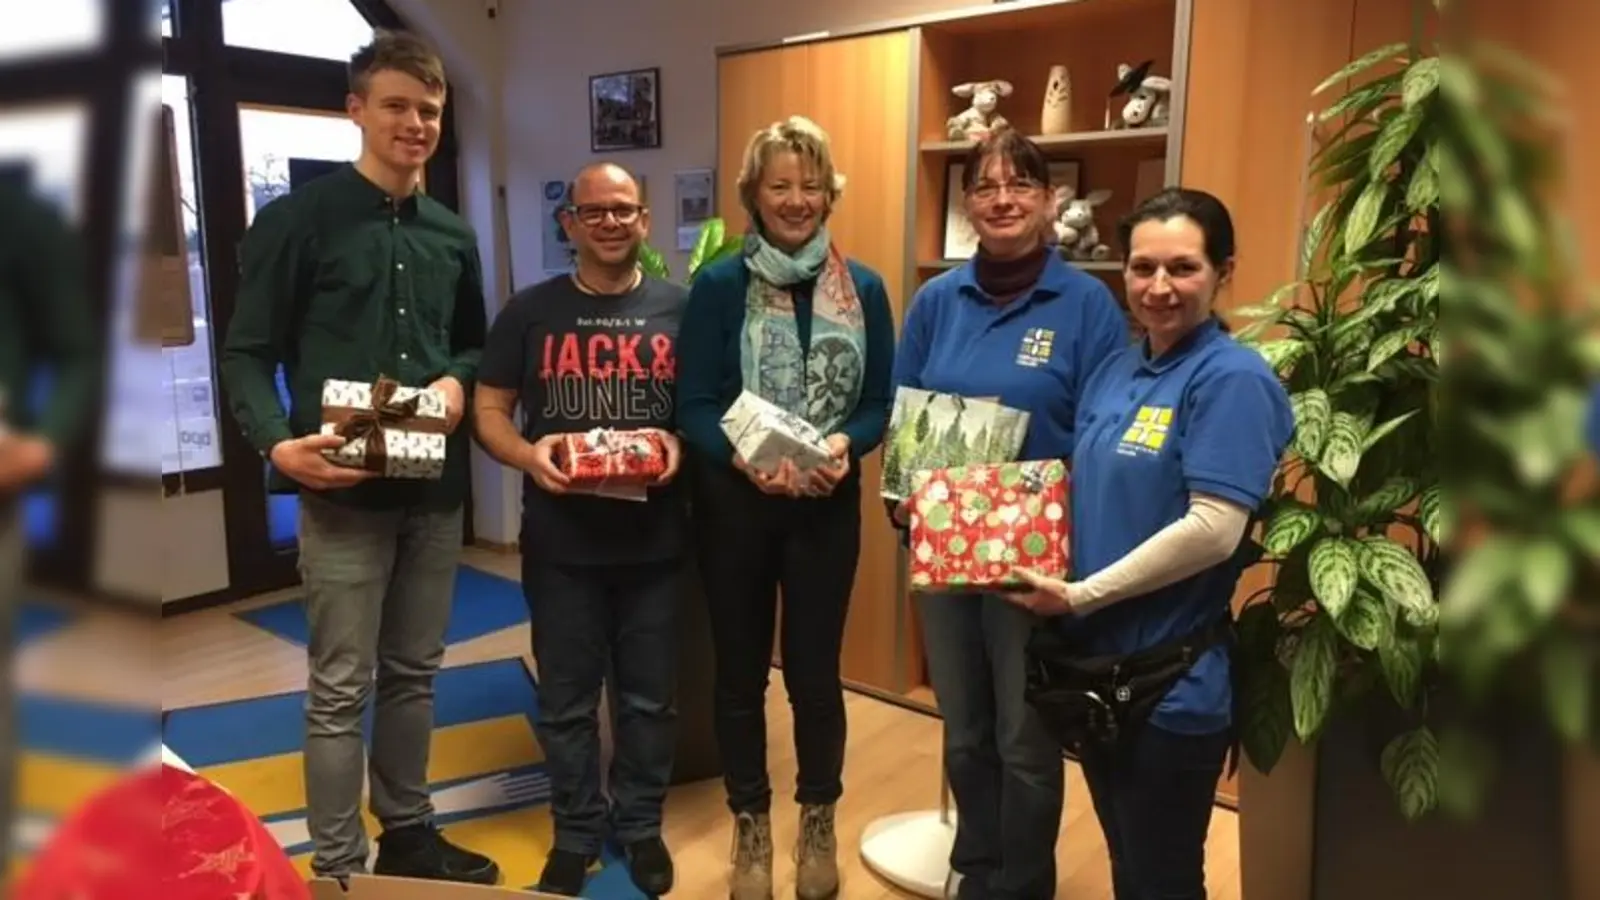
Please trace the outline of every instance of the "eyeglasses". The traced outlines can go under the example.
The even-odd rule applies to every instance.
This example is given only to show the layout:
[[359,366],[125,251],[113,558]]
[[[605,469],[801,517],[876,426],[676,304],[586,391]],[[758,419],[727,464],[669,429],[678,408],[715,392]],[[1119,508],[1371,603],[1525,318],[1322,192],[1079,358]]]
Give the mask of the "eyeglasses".
[[1020,177],[1001,182],[985,181],[978,182],[969,189],[970,196],[977,200],[986,202],[996,199],[1003,189],[1013,196],[1026,196],[1042,189],[1041,183],[1030,178]]
[[616,205],[584,205],[568,206],[570,214],[584,225],[591,228],[601,225],[608,214],[620,225],[627,226],[636,222],[645,209],[642,205],[628,204]]

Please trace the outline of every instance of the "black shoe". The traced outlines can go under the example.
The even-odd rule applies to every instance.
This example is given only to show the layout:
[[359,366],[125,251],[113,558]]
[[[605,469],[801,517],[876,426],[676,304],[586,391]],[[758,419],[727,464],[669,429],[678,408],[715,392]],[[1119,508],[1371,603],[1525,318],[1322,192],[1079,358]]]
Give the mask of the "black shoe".
[[562,849],[553,849],[549,854],[536,889],[542,892],[575,897],[581,894],[589,869],[597,857]]
[[387,831],[378,837],[378,855],[373,872],[377,875],[489,885],[497,884],[500,877],[499,867],[489,858],[452,845],[435,826],[426,823]]
[[624,852],[634,884],[648,897],[658,897],[666,894],[672,889],[674,881],[674,864],[667,848],[660,837],[639,840],[625,846]]

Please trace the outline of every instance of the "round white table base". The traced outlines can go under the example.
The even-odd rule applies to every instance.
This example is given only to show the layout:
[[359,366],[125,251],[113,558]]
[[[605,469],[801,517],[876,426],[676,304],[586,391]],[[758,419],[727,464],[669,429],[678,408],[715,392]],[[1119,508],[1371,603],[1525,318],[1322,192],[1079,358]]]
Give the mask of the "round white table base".
[[944,822],[938,809],[889,815],[870,822],[863,834],[860,853],[866,867],[896,887],[921,897],[943,898],[950,872],[949,859],[955,835],[955,811],[950,812]]

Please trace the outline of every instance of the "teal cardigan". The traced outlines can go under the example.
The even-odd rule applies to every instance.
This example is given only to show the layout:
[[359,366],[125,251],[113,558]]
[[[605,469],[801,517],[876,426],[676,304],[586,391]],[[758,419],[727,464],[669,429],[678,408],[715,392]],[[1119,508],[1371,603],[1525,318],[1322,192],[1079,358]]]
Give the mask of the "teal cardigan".
[[[734,450],[720,427],[720,419],[742,390],[741,348],[749,274],[740,254],[722,258],[695,273],[677,339],[676,414],[679,427],[692,450],[707,459],[731,465]],[[883,280],[874,271],[851,259],[847,264],[863,309],[866,345],[865,369],[861,395],[855,411],[840,430],[850,438],[851,459],[858,460],[882,444],[892,402],[891,380],[895,345],[893,317]],[[796,292],[796,313],[803,352],[809,352],[811,314],[810,284]]]

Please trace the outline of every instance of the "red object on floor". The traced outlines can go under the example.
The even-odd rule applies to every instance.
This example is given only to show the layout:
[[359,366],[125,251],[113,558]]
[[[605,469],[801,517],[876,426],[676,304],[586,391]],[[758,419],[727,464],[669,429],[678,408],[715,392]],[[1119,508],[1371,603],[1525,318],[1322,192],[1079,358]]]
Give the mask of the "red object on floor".
[[15,900],[310,900],[309,886],[259,820],[227,792],[203,778],[173,767],[141,769],[93,798],[60,826],[39,855],[29,864],[16,889]]
[[598,429],[587,433],[567,435],[557,449],[557,465],[571,478],[574,485],[589,487],[648,485],[664,474],[666,467],[666,449],[661,436],[653,432]]
[[971,465],[916,473],[910,503],[910,586],[913,591],[1021,590],[1028,585],[1013,574],[1013,568],[1027,568],[1047,576],[1065,579],[1068,573],[1070,516],[1067,469],[1061,461],[1050,460]]

